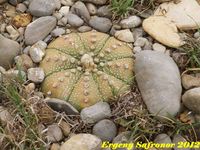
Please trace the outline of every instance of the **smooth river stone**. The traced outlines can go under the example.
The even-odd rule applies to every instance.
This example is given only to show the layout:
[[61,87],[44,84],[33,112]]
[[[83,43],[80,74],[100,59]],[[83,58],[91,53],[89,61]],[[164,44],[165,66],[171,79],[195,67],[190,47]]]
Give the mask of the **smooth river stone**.
[[38,41],[42,40],[55,28],[57,21],[55,17],[49,16],[44,16],[46,17],[41,17],[37,19],[28,25],[25,31],[25,42],[27,45],[31,45],[37,42]]
[[171,57],[168,56],[160,52],[159,52],[147,50],[141,52],[136,55],[135,70],[137,83],[138,85],[144,101],[148,108],[149,112],[155,115],[163,116],[167,117],[174,116],[179,112],[180,106],[181,94],[182,90],[180,74],[179,70],[176,64]]

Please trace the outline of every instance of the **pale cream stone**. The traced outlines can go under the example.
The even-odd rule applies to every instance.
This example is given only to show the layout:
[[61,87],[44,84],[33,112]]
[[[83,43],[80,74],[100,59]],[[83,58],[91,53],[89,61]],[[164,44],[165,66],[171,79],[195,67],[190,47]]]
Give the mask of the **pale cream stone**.
[[143,21],[143,29],[155,39],[161,43],[165,45],[170,47],[177,48],[183,45],[184,43],[181,39],[181,37],[179,36],[177,28],[175,24],[165,17],[163,16],[151,16]]

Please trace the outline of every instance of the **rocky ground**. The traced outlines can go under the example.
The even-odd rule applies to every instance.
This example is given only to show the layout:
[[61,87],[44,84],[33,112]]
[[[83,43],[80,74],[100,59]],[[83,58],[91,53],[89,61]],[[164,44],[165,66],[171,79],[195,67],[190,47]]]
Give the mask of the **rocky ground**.
[[[144,142],[152,141],[160,143],[194,142],[200,140],[200,68],[200,34],[199,30],[200,18],[200,0],[150,0],[145,1],[137,0],[132,5],[132,1],[102,0],[0,0],[0,114],[0,149],[16,149],[26,150],[30,149],[71,150],[100,150],[101,143],[106,140],[115,143],[123,143],[140,141]],[[48,61],[45,57],[50,55],[47,50],[50,43],[59,37],[69,38],[74,33],[90,33],[102,32],[126,44],[132,52],[132,66],[122,62],[124,69],[134,68],[133,82],[126,83],[131,85],[131,91],[121,94],[112,101],[100,101],[89,106],[88,101],[84,101],[88,106],[82,109],[78,109],[71,103],[52,96],[52,91],[43,92],[41,86],[47,78],[45,67],[41,65],[46,61],[48,69]],[[122,43],[114,43],[107,52],[116,51],[123,56]],[[88,55],[83,55],[85,59],[83,67],[88,68],[87,60],[96,61]],[[99,39],[92,34],[92,44]],[[71,73],[83,69],[78,66],[77,70],[71,70]],[[60,56],[54,61],[56,62],[64,58]],[[189,147],[186,149],[200,149],[196,147]],[[75,59],[70,59],[71,63],[75,63]],[[98,63],[102,67],[107,63]],[[121,63],[115,66],[120,68]],[[69,40],[72,45],[77,45]],[[100,54],[102,58],[107,56]],[[52,87],[57,88],[58,84]],[[62,79],[57,78],[62,83]]]

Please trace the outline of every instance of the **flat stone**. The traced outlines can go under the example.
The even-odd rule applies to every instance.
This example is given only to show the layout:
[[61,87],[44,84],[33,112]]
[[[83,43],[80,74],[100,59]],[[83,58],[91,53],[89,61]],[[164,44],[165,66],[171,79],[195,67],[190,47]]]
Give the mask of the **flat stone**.
[[124,29],[126,30],[122,30],[116,31],[114,36],[118,39],[122,41],[130,43],[130,42],[134,42],[134,38],[133,35],[129,29]]
[[181,37],[179,36],[177,28],[175,24],[165,17],[161,16],[151,16],[143,21],[143,29],[155,39],[161,43],[167,46],[175,48],[182,46],[184,43],[181,39]]
[[58,0],[32,0],[29,6],[29,9],[30,13],[34,16],[38,16],[38,17],[42,16],[46,16],[50,15],[55,11],[57,6],[56,5]]
[[166,3],[161,4],[155,12],[154,15],[163,15],[165,16],[173,22],[174,22],[179,29],[184,30],[199,29],[200,21],[200,6],[196,0],[180,0],[180,2],[176,3],[172,2]]
[[78,28],[78,31],[82,33],[85,32],[91,31],[93,29],[91,27],[87,26],[82,26]]
[[183,104],[189,109],[195,112],[196,113],[200,113],[200,106],[199,108],[200,104],[200,87],[199,87],[197,88],[196,88],[186,91],[182,97]]
[[0,66],[4,67],[6,69],[10,69],[8,68],[12,67],[12,65],[14,61],[14,57],[18,55],[20,51],[20,45],[15,41],[11,40],[7,38],[6,38],[0,34]]
[[135,70],[136,78],[138,85],[144,101],[150,113],[157,115],[166,116],[164,117],[174,116],[179,112],[180,108],[180,102],[182,90],[180,75],[179,69],[178,68],[176,64],[171,57],[168,56],[160,52],[146,50],[136,54]]
[[67,102],[66,101],[54,98],[48,98],[44,100],[46,101],[45,102],[54,110],[58,112],[64,112],[68,115],[75,115],[79,114],[78,110],[75,109],[72,105]]
[[103,119],[111,117],[111,110],[109,104],[105,102],[100,102],[96,103],[96,104],[89,107],[87,107],[82,110],[80,116],[81,114],[81,119],[86,123],[94,123],[99,121]]
[[78,16],[74,14],[71,14],[71,13],[67,15],[68,24],[69,24],[74,27],[79,27],[83,25],[84,21]]
[[58,28],[54,29],[51,33],[51,34],[53,37],[57,37],[62,35],[65,34],[65,30],[62,28]]
[[93,130],[93,134],[100,138],[103,141],[112,141],[115,136],[116,136],[117,132],[117,128],[115,124],[111,121],[107,119],[105,119],[98,122],[98,123],[94,125]]
[[121,20],[120,25],[123,27],[121,28],[127,29],[134,28],[140,26],[142,22],[141,18],[137,16],[131,16],[125,19]]
[[191,75],[184,74],[182,77],[182,84],[185,89],[188,89],[196,87],[200,87],[200,77],[196,77]]
[[86,22],[89,22],[90,18],[90,14],[86,6],[83,2],[79,1],[75,3],[71,8],[71,12],[78,15],[80,17]]
[[93,16],[90,20],[89,22],[90,26],[97,30],[101,32],[107,32],[111,29],[112,23],[110,19],[103,17]]
[[102,141],[97,137],[93,135],[89,134],[78,134],[73,136],[69,139],[62,145],[60,150],[79,150],[81,147],[81,150],[99,150],[101,149],[101,145]]
[[27,75],[28,73],[28,78],[29,80],[34,82],[35,83],[41,83],[44,79],[45,75],[43,69],[41,68],[30,68],[29,70],[28,68]]
[[25,31],[25,42],[27,45],[31,45],[35,43],[40,40],[43,40],[55,27],[56,26],[56,22],[57,22],[55,17],[49,16],[44,16],[46,17],[41,17],[37,19],[28,25]]

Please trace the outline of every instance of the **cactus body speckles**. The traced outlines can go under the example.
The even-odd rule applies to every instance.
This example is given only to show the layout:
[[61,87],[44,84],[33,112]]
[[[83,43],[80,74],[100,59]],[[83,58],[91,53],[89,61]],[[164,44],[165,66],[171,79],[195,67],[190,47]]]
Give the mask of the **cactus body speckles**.
[[133,57],[132,50],[127,44],[120,41],[106,34],[98,32],[92,31],[91,32],[81,33],[73,33],[59,37],[48,45],[48,47],[46,50],[46,55],[42,62],[41,61],[40,66],[44,69],[46,77],[42,85],[42,91],[48,96],[58,98],[65,100],[69,102],[78,109],[81,109],[85,107],[90,106],[98,102],[104,100],[108,101],[121,94],[129,90],[134,75],[133,70],[134,62]]

